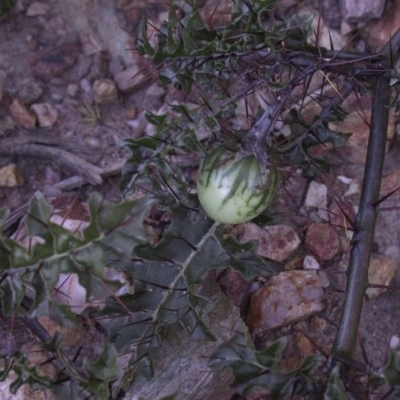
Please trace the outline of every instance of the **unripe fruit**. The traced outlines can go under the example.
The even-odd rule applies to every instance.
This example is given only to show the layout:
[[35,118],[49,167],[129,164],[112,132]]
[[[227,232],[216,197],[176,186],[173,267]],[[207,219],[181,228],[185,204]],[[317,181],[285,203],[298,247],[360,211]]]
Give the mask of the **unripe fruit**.
[[279,171],[275,168],[268,170],[262,169],[254,155],[239,157],[222,149],[218,149],[205,157],[199,169],[197,179],[197,191],[200,202],[208,216],[218,222],[229,224],[238,224],[251,220],[260,214],[270,204],[274,197],[279,184]]

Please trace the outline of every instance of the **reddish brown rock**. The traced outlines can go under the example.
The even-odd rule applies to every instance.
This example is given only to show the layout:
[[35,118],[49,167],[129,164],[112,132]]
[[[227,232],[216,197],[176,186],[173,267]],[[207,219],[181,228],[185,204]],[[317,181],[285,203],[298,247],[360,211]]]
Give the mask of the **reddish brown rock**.
[[315,271],[298,271],[294,270],[280,273],[272,277],[269,283],[252,295],[249,310],[246,321],[253,335],[258,335],[263,333],[268,330],[273,329],[298,321],[316,313],[324,309],[323,292],[318,275]]
[[217,280],[218,283],[222,290],[232,301],[237,307],[241,308],[244,304],[247,299],[250,282],[243,277],[240,273],[236,271],[231,269],[226,269]]
[[16,123],[24,128],[28,130],[32,130],[35,126],[36,122],[36,118],[35,114],[28,110],[28,108],[18,100],[14,99],[11,103],[9,108],[9,112]]
[[261,228],[254,224],[250,223],[246,223],[237,228],[233,233],[238,235],[242,243],[252,240],[256,240],[259,242],[258,253],[259,255],[279,262],[287,259],[292,252],[297,249],[300,244],[300,240],[294,229],[287,225],[272,225]]
[[306,234],[305,240],[305,244],[307,248],[311,251],[318,260],[330,260],[335,257],[339,250],[340,244],[339,237],[335,229],[328,225],[320,223],[312,223],[309,227]]

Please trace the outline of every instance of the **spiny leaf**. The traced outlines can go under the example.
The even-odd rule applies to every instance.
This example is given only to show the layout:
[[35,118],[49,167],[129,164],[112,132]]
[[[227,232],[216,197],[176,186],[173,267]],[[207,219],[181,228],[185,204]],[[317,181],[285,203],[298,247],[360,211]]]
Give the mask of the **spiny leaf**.
[[90,378],[87,388],[91,391],[102,395],[97,398],[107,400],[110,398],[109,387],[110,383],[118,379],[122,376],[122,371],[117,363],[118,355],[114,346],[109,343],[106,343],[102,352],[96,360],[92,361],[86,358],[83,361],[83,368]]
[[[133,351],[132,362],[136,362],[150,355],[153,348],[159,345],[159,329],[164,326],[179,322],[190,332],[198,334],[201,329],[207,338],[212,338],[202,318],[213,306],[210,301],[197,294],[197,285],[201,284],[208,271],[213,268],[222,269],[232,267],[242,272],[248,277],[253,277],[261,272],[265,275],[272,272],[272,266],[257,256],[254,244],[240,244],[225,237],[224,229],[197,211],[191,210],[181,205],[172,208],[172,223],[156,246],[140,246],[135,249],[135,257],[140,260],[130,263],[118,262],[113,264],[114,268],[124,271],[129,274],[134,284],[134,294],[125,295],[120,298],[121,303],[111,299],[100,314],[109,318],[101,322],[109,331],[119,351]],[[151,362],[146,365],[151,369]],[[114,320],[117,315],[121,316]]]
[[255,350],[254,346],[246,329],[243,322],[239,320],[234,334],[230,339],[218,347],[211,357],[210,366],[216,369],[231,368],[234,375],[234,380],[233,384],[238,392],[244,395],[253,389],[258,387],[262,387],[270,391],[270,397],[277,400],[296,394],[303,395],[309,393],[312,388],[310,375],[315,369],[319,360],[317,357],[308,357],[298,369],[288,372],[281,371],[279,365],[286,342],[284,337],[280,338],[266,349],[262,351]]
[[49,232],[49,228],[48,226],[51,215],[52,215],[53,207],[47,203],[42,193],[36,192],[32,198],[29,207],[27,215],[25,219],[25,223],[27,228],[28,234],[31,236],[37,236],[45,238]]
[[390,349],[389,353],[389,357],[386,365],[381,371],[380,376],[384,377],[388,384],[392,387],[397,387],[400,383],[400,351],[396,350]]
[[16,394],[17,391],[22,385],[27,384],[34,390],[41,389],[47,389],[51,387],[51,379],[48,377],[40,375],[38,371],[37,367],[32,367],[28,365],[25,358],[22,354],[18,354],[14,360],[14,364],[11,368],[16,376],[13,382],[10,384],[9,389],[12,394]]
[[[154,203],[154,199],[146,198],[136,201],[126,201],[116,204],[106,202],[97,195],[93,195],[89,201],[91,220],[83,235],[71,232],[51,222],[52,207],[47,204],[43,196],[37,193],[31,202],[26,220],[28,232],[42,237],[42,243],[33,244],[32,249],[27,250],[12,239],[0,235],[1,247],[4,251],[5,259],[1,259],[0,294],[2,315],[13,315],[18,310],[23,309],[27,319],[45,314],[53,323],[63,327],[79,326],[81,322],[69,305],[60,303],[53,296],[53,292],[63,273],[68,278],[77,276],[86,300],[101,300],[116,292],[121,282],[108,281],[105,276],[106,255],[109,251],[125,259],[129,259],[132,255],[134,247],[145,242],[147,237],[143,221],[148,210]],[[63,353],[61,341],[56,335],[46,348],[53,351],[62,362],[66,372],[73,380],[72,384],[64,383],[59,389],[60,393],[67,393],[72,396],[67,398],[85,398],[91,393],[96,393],[97,399],[109,399],[109,385],[120,377],[121,372],[117,363],[117,353],[115,347],[109,343],[104,347],[103,352],[94,362],[87,360],[82,364],[86,373],[82,375],[82,366],[75,365]],[[10,387],[14,393],[22,384],[28,383],[35,388],[50,386],[51,379],[39,377],[35,368],[28,365],[26,359],[16,357],[11,367],[17,377]],[[60,299],[63,291],[62,285],[58,291]]]
[[341,379],[340,374],[340,368],[337,364],[332,370],[330,374],[329,379],[326,390],[324,394],[324,400],[354,400],[354,398],[345,388]]

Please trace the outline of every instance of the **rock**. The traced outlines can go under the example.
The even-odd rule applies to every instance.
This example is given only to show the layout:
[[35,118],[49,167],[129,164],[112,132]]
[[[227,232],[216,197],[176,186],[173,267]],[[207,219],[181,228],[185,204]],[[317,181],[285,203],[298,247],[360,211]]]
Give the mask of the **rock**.
[[132,93],[137,91],[144,87],[149,81],[151,77],[150,74],[144,75],[143,71],[140,71],[136,65],[132,65],[132,66],[120,72],[113,77],[119,89],[120,90],[125,93]]
[[399,260],[400,258],[400,247],[396,245],[391,245],[386,248],[384,252],[384,256],[394,261]]
[[379,51],[393,36],[396,32],[400,24],[400,0],[394,0],[389,8],[388,7],[384,13],[383,17],[376,21],[371,21],[361,32],[362,36],[367,42],[369,50],[375,53]]
[[394,335],[390,337],[389,345],[390,349],[398,349],[400,346],[400,339],[398,335]]
[[304,258],[303,262],[303,266],[304,270],[319,270],[320,268],[320,266],[318,262],[313,256],[309,255],[308,255]]
[[395,170],[383,178],[381,186],[381,195],[380,193],[381,198],[392,193],[388,199],[388,200],[392,201],[396,201],[400,200],[400,190],[396,190],[400,188],[400,170]]
[[88,72],[85,78],[92,82],[96,80],[101,80],[105,79],[105,77],[110,75],[108,68],[109,64],[108,56],[106,52],[99,52],[90,57],[92,61]]
[[166,94],[166,92],[165,88],[156,83],[155,83],[151,85],[146,89],[146,96],[153,97],[160,99]]
[[43,54],[33,62],[33,72],[35,76],[47,82],[54,78],[62,75],[75,64],[79,54],[79,49],[76,43],[66,43]]
[[327,205],[327,185],[319,183],[315,181],[311,181],[307,192],[305,202],[305,206],[309,208],[316,208],[319,216],[323,219],[328,220]]
[[326,273],[333,288],[341,291],[345,291],[347,281],[347,277],[346,275],[349,263],[349,253],[345,253],[342,257],[341,261],[333,265],[326,268]]
[[257,240],[259,244],[257,253],[261,256],[280,262],[288,258],[291,253],[297,249],[300,244],[300,240],[296,232],[290,226],[284,225],[272,225],[261,228],[252,223],[247,223],[242,225],[233,231],[234,234],[238,234],[242,243],[252,240]]
[[[339,31],[339,27],[334,29],[326,24],[325,19],[313,10],[310,10],[309,14],[310,13],[315,15],[312,25],[315,33],[311,35],[310,39],[312,43],[318,43],[322,47],[329,49],[333,48],[335,50],[340,50],[347,45],[347,40],[341,35]],[[333,22],[335,18],[331,10],[329,14],[332,16],[331,22]],[[316,37],[316,33],[319,32],[317,39]]]
[[[35,391],[29,384],[25,384],[21,386],[15,394],[12,394],[9,389],[9,387],[18,377],[12,372],[6,380],[0,383],[0,399],[5,400],[59,400],[56,396],[50,389],[44,390],[39,389]],[[42,349],[35,348],[35,352],[43,354],[44,353]],[[42,361],[45,363],[45,360]]]
[[329,219],[330,227],[335,229],[339,232],[344,230],[347,236],[352,230],[351,222],[355,220],[355,211],[352,204],[344,200],[338,200],[332,203],[329,209]]
[[[343,121],[330,122],[329,126],[332,130],[345,133],[350,131],[352,134],[345,145],[334,150],[342,159],[345,159],[352,163],[360,163],[364,164],[366,156],[369,133],[369,126],[371,115],[370,110],[365,107],[363,110],[357,110],[351,111]],[[394,113],[389,113],[388,138],[392,139],[395,131],[395,117]],[[387,143],[389,144],[389,139]]]
[[112,80],[108,79],[95,80],[92,87],[94,94],[94,99],[96,103],[103,103],[112,102],[117,100],[117,89],[115,84]]
[[87,32],[82,32],[79,36],[82,47],[83,52],[85,56],[90,56],[98,53],[104,50],[100,42],[100,41],[93,31],[85,31]]
[[350,24],[343,20],[342,19],[340,26],[340,32],[342,36],[346,36],[352,33],[353,33],[356,28],[354,25],[355,24]]
[[321,0],[321,12],[323,17],[327,24],[330,28],[338,30],[340,28],[342,17],[341,19],[339,0]]
[[27,17],[32,17],[46,15],[50,9],[50,5],[45,3],[39,2],[33,2],[29,7],[26,12]]
[[76,65],[74,66],[73,75],[73,80],[75,81],[79,81],[87,77],[88,74],[91,68],[93,62],[92,57],[88,57],[81,55],[78,58]]
[[40,103],[42,104],[36,103],[38,104],[33,104],[31,107],[32,109],[36,114],[38,118],[39,124],[42,127],[50,128],[54,125],[57,120],[58,116],[58,112],[57,111],[51,104],[47,103]]
[[284,187],[279,192],[278,200],[283,202],[287,207],[297,209],[302,205],[307,188],[307,179],[298,172],[294,172],[294,173],[284,180]]
[[340,245],[339,237],[336,230],[332,227],[326,224],[318,223],[313,223],[308,227],[305,239],[305,244],[308,249],[313,253],[318,260],[322,260],[324,261],[333,259],[339,251]]
[[43,94],[43,88],[42,84],[32,77],[26,76],[28,77],[19,77],[15,79],[12,78],[7,85],[7,90],[8,94],[12,97],[18,98],[20,102],[26,105],[30,105],[39,99]]
[[353,181],[353,179],[346,176],[344,176],[340,175],[336,177],[337,180],[347,185],[350,185]]
[[0,186],[9,187],[21,186],[24,183],[22,174],[17,165],[15,164],[8,164],[0,169]]
[[0,131],[2,131],[4,132],[12,130],[16,128],[16,124],[14,120],[10,115],[6,115],[4,118],[0,118]]
[[285,270],[290,270],[299,269],[303,267],[303,258],[300,256],[296,256],[287,262],[284,267]]
[[368,1],[350,0],[340,0],[340,4],[341,14],[345,21],[349,23],[365,23],[373,19],[377,19],[381,17],[383,13],[385,4],[385,0],[372,0]]
[[323,291],[316,271],[298,271],[294,270],[280,273],[272,277],[268,284],[253,294],[251,300],[246,322],[254,336],[258,336],[266,331],[284,326],[298,321],[323,310],[325,306],[323,299]]
[[[394,261],[385,257],[376,258],[370,263],[368,273],[369,284],[374,284],[383,286],[390,285],[394,278],[397,268],[397,263]],[[376,298],[387,290],[386,288],[373,288],[369,287],[366,292],[366,296],[370,299]]]
[[314,316],[311,318],[310,325],[310,329],[315,332],[322,332],[326,329],[327,325],[327,321],[324,319],[318,316]]
[[229,369],[221,370],[214,370],[209,367],[209,357],[221,343],[229,340],[235,330],[237,322],[240,318],[239,311],[226,296],[222,294],[217,285],[211,283],[207,279],[200,294],[209,299],[216,305],[206,318],[205,323],[217,341],[196,340],[192,334],[183,329],[177,324],[163,328],[163,335],[166,339],[163,346],[154,351],[152,359],[156,378],[149,381],[142,376],[138,376],[126,392],[126,399],[138,400],[143,399],[161,399],[176,392],[178,387],[181,392],[185,392],[189,400],[230,400],[236,390],[229,385],[232,381],[232,374]]
[[75,84],[76,83],[72,83],[68,85],[67,90],[67,95],[71,97],[75,97],[79,89],[79,85]]
[[294,339],[296,343],[296,346],[300,354],[301,359],[304,360],[305,358],[315,354],[316,348],[307,336],[301,332],[297,332],[295,333],[295,337]]
[[344,193],[344,197],[348,197],[357,194],[355,195],[359,195],[361,192],[361,187],[359,182],[358,181],[354,181],[350,183],[350,184],[347,191]]
[[244,304],[247,299],[247,296],[251,283],[247,280],[238,272],[232,269],[227,269],[217,278],[217,282],[221,289],[233,303],[236,307],[243,308]]
[[34,129],[36,122],[36,116],[32,112],[28,110],[26,106],[16,99],[14,99],[11,104],[9,108],[9,112],[13,118],[16,123],[21,126],[28,130]]

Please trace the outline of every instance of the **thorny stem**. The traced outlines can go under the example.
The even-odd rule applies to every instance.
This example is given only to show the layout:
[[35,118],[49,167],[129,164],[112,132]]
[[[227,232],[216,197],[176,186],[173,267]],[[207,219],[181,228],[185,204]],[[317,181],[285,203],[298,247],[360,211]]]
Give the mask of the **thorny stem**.
[[281,111],[288,100],[293,89],[305,78],[315,72],[316,68],[313,62],[308,68],[303,71],[297,73],[297,74],[291,82],[283,91],[279,99],[275,104],[269,105],[262,115],[257,121],[247,135],[245,142],[245,151],[255,154],[260,164],[265,167],[268,163],[268,151],[267,149],[268,139],[271,135],[272,130]]
[[[332,352],[333,361],[337,362],[344,359],[351,359],[356,343],[363,301],[368,284],[368,271],[373,242],[376,218],[377,218],[381,183],[385,154],[389,113],[390,95],[389,91],[390,85],[390,74],[386,73],[378,77],[374,93],[371,115],[371,123],[365,169],[359,210],[355,222],[355,233],[348,272],[348,277],[342,314]],[[382,50],[383,56],[393,65],[399,57],[398,52],[400,45],[400,28]]]
[[377,204],[379,200],[382,175],[385,154],[390,98],[389,88],[390,84],[390,74],[385,74],[377,79],[372,107],[370,131],[360,206],[354,226],[356,231],[353,240],[353,247],[351,251],[344,305],[338,330],[333,349],[333,357],[352,358],[356,342],[364,295],[368,285],[368,270],[373,242],[376,218],[378,213]]
[[[293,90],[300,82],[320,69],[323,70],[329,70],[332,66],[330,61],[321,62],[318,59],[305,57],[304,54],[290,59],[290,63],[294,66],[304,68],[298,72],[287,87],[281,92],[279,100],[275,103],[268,106],[261,117],[257,121],[247,135],[245,142],[245,152],[252,153],[256,156],[260,164],[265,167],[268,163],[268,148],[272,143],[272,131],[275,125],[276,121],[282,110],[288,101]],[[322,111],[319,119],[313,125],[310,130],[314,129],[325,119],[335,106],[339,105],[354,89],[355,81],[346,83],[343,88],[342,92],[333,98],[330,103],[326,105]],[[356,75],[366,73],[364,69],[359,66],[352,72]],[[361,60],[376,60],[379,56],[364,56]],[[390,69],[385,69],[383,65],[379,65],[378,71],[382,74]],[[332,56],[339,56],[336,52]],[[257,55],[261,56],[262,52]],[[349,70],[349,66],[345,66]],[[308,134],[308,131],[303,134]]]

